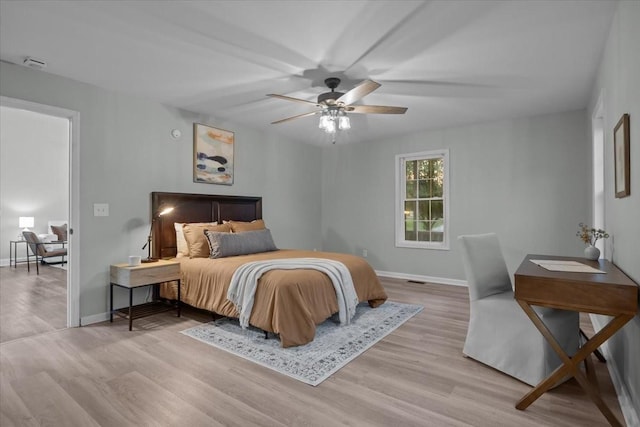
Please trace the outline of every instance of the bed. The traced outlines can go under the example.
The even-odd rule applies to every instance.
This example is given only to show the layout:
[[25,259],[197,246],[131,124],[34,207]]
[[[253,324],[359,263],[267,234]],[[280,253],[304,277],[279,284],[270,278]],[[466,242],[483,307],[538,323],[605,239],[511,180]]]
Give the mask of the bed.
[[[234,306],[226,297],[231,277],[236,268],[247,262],[271,259],[304,258],[324,258],[342,262],[350,271],[359,301],[366,302],[372,307],[377,307],[387,299],[385,291],[371,266],[362,258],[348,254],[287,249],[214,259],[204,258],[176,257],[178,253],[174,223],[221,222],[229,220],[248,222],[262,219],[262,199],[258,197],[249,197],[153,192],[152,197],[152,212],[157,212],[167,206],[174,206],[174,211],[169,215],[161,216],[154,223],[153,257],[174,258],[180,262],[182,271],[181,300],[186,304],[224,316],[235,318],[239,315]],[[325,274],[314,270],[301,269],[297,270],[271,270],[260,277],[249,322],[253,326],[279,335],[282,347],[302,345],[314,339],[316,326],[338,312],[338,304],[334,287],[331,281]],[[174,300],[177,294],[175,285],[169,284],[162,287],[160,296]]]

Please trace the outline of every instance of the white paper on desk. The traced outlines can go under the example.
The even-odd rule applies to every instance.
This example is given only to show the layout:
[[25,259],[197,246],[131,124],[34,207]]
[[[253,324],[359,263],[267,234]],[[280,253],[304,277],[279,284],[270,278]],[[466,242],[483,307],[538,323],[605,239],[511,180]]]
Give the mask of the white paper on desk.
[[530,261],[550,271],[576,272],[585,273],[595,273],[606,274],[606,272],[581,263],[576,261],[564,260],[535,260],[531,259]]

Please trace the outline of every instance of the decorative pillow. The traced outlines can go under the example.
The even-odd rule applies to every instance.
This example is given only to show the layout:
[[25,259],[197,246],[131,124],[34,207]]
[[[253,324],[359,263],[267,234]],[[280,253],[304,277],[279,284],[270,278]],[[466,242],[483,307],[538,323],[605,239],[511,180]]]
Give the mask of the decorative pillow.
[[65,224],[61,226],[57,226],[51,225],[52,232],[57,236],[57,240],[60,241],[67,241],[68,234],[67,231],[67,224]]
[[250,231],[239,233],[222,233],[209,230],[205,231],[210,249],[210,258],[221,258],[225,257],[273,251],[277,250],[269,229]]
[[209,230],[224,233],[230,233],[230,227],[226,224],[211,226],[213,225],[196,225],[187,223],[183,225],[183,232],[188,248],[190,258],[207,258],[210,254],[209,245],[207,241],[207,237],[204,235],[205,230]]
[[209,223],[174,223],[176,234],[177,253],[176,257],[189,256],[189,249],[183,233],[183,225],[188,224],[199,226],[201,225],[212,226],[216,226],[218,222],[211,222]]
[[232,221],[228,221],[227,224],[229,224],[233,233],[238,233],[250,231],[262,230],[266,229],[265,223],[262,219],[258,219],[250,222]]

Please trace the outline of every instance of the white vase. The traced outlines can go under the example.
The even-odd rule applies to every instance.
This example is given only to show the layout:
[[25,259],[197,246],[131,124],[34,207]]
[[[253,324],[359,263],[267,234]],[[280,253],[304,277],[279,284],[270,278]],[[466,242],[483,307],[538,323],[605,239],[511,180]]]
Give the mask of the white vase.
[[589,246],[584,249],[584,255],[586,259],[593,260],[598,260],[600,256],[600,250],[596,247],[592,245]]

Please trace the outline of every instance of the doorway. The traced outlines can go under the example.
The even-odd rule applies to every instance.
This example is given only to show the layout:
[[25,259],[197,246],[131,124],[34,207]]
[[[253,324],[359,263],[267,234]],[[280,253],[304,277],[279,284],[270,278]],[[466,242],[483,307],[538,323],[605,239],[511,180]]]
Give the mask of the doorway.
[[[66,182],[60,189],[69,197],[65,207],[67,218],[55,218],[41,219],[41,222],[48,222],[40,225],[40,231],[46,231],[51,220],[66,219],[68,224],[67,255],[66,292],[66,327],[76,327],[80,325],[79,297],[79,250],[78,246],[79,192],[79,124],[80,116],[77,111],[1,96],[0,101],[0,107],[35,113],[55,118],[61,118],[67,127],[67,133],[65,134],[68,139],[65,152],[61,158],[68,164]],[[10,182],[15,182],[19,187],[21,175],[29,173],[28,153],[22,158],[27,159],[21,174],[11,178]],[[10,233],[8,237],[3,237],[3,245],[9,241],[17,239]],[[44,168],[54,170],[57,166],[51,163]],[[3,216],[7,216],[9,212],[6,208],[3,212]],[[44,182],[40,184],[45,187],[48,183]]]

